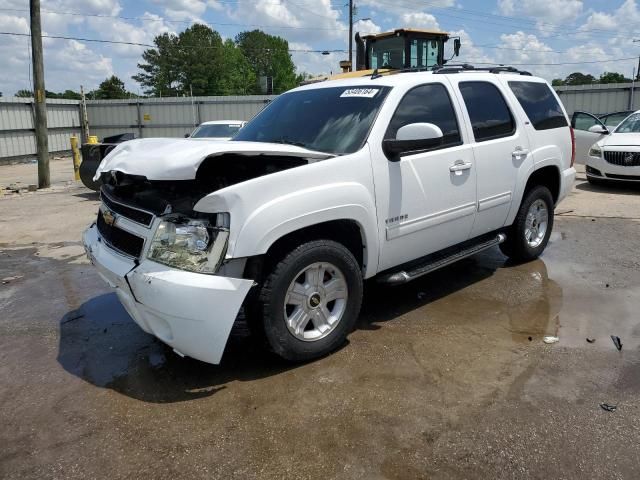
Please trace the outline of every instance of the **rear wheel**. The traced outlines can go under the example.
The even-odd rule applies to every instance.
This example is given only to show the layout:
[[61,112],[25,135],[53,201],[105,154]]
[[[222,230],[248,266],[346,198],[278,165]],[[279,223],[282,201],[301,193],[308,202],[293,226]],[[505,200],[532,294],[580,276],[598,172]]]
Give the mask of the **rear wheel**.
[[353,328],[360,310],[363,288],[360,267],[351,252],[341,244],[326,240],[317,240],[300,245],[278,262],[265,279],[258,298],[257,309],[263,323],[264,334],[271,348],[279,355],[291,361],[303,361],[323,356],[339,347]]
[[507,239],[500,246],[502,252],[510,258],[519,262],[529,261],[538,257],[546,248],[553,226],[553,198],[548,188],[544,186],[537,186],[526,193],[514,222],[507,233]]

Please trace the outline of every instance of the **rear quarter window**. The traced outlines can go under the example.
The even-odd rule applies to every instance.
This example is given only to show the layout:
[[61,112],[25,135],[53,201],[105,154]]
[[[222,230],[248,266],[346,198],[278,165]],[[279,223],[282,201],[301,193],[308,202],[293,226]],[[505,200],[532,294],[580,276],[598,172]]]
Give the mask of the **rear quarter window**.
[[550,88],[546,83],[511,81],[508,84],[525,112],[531,123],[536,130],[545,130],[569,126],[562,109]]

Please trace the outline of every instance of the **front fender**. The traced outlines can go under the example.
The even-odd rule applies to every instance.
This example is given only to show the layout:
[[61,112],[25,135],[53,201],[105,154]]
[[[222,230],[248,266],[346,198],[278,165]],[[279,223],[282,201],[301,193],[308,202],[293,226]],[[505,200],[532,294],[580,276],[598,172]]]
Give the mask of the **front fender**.
[[234,258],[266,253],[272,244],[284,236],[295,231],[318,224],[335,220],[351,220],[356,222],[360,228],[363,243],[366,247],[364,252],[365,266],[365,277],[371,276],[376,272],[378,259],[377,232],[373,202],[364,186],[354,183],[337,183],[297,191],[274,199],[255,210],[246,220],[242,226],[235,243],[233,253]]
[[359,226],[365,248],[363,255],[365,262],[364,276],[368,278],[376,273],[378,264],[377,218],[373,190],[373,181],[368,147],[353,154],[314,163],[252,179],[209,194],[195,205],[194,210],[206,212],[231,212],[231,225],[227,258],[239,258],[265,254],[276,241],[286,235],[301,229],[329,221],[342,220],[352,220]]

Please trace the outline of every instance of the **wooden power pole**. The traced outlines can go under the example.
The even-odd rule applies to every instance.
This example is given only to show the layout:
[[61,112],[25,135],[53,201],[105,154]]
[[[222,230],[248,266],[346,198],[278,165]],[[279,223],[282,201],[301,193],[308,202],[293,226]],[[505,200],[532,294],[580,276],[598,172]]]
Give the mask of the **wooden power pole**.
[[39,188],[46,188],[50,186],[49,154],[48,147],[46,108],[46,98],[44,78],[43,53],[42,40],[40,10],[40,0],[30,0],[31,39],[32,47],[33,70],[34,82],[34,92],[35,130],[37,150],[38,168],[38,184]]
[[353,29],[353,0],[349,0],[349,48],[348,46],[349,52],[349,57],[348,59],[350,63],[349,71],[353,71],[352,64],[353,61],[352,56]]

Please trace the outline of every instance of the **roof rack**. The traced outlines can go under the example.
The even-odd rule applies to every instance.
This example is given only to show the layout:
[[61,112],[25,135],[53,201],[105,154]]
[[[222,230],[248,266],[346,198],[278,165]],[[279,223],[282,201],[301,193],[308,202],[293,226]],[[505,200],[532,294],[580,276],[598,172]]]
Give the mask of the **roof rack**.
[[503,65],[487,67],[476,67],[470,64],[448,64],[444,66],[437,66],[433,68],[433,73],[438,74],[458,73],[466,71],[477,71],[481,72],[484,71],[495,74],[504,73],[513,73],[528,76],[533,75],[527,71],[521,71],[511,66],[505,66]]

